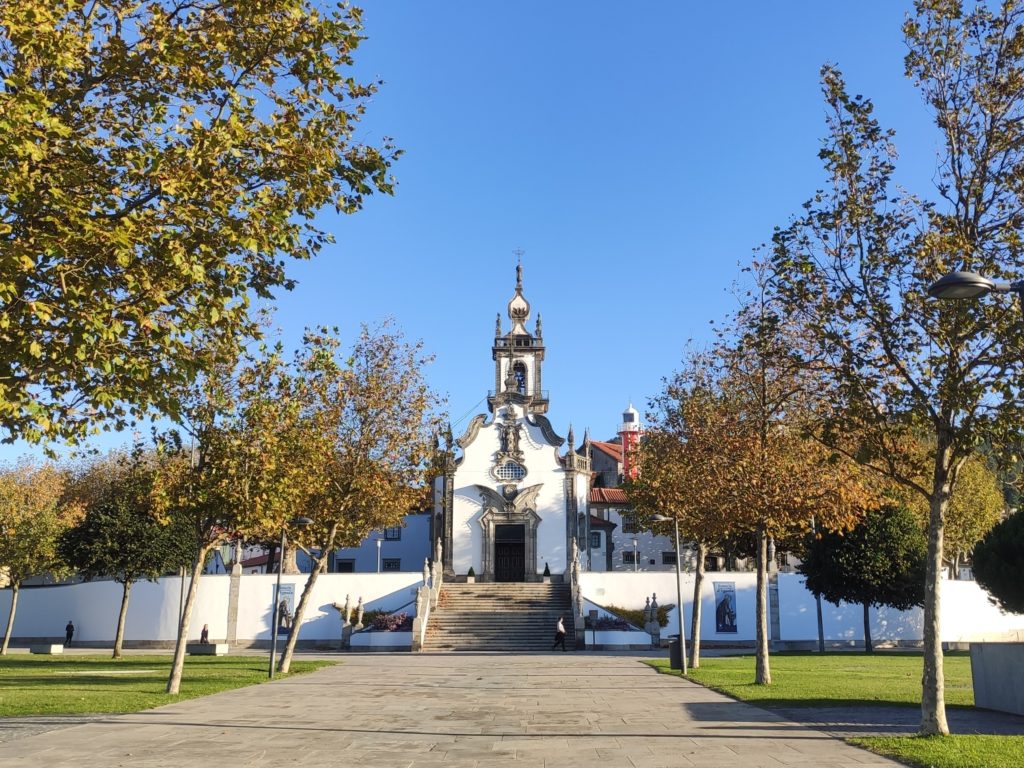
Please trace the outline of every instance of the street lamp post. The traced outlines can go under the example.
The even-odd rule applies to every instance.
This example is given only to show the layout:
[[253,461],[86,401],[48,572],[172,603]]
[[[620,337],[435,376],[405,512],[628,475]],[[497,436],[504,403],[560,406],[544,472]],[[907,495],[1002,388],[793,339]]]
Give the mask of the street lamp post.
[[633,537],[632,541],[634,553],[634,572],[638,572],[638,541],[637,537]]
[[678,518],[661,515],[655,515],[653,519],[658,522],[672,521],[674,525],[676,560],[675,566],[677,581],[677,615],[681,662],[681,670],[683,674],[687,674],[687,655],[686,640],[684,632],[684,618],[683,603],[681,593],[681,569],[680,560],[681,554],[679,533]]
[[273,679],[280,615],[280,607],[281,577],[283,569],[283,559],[286,543],[286,530],[288,525],[304,527],[312,523],[311,519],[304,517],[299,517],[291,520],[282,527],[278,562],[277,575],[271,614],[271,646],[268,671],[268,678]]
[[382,541],[380,538],[376,538],[377,561],[377,565],[376,572],[379,574],[381,571],[381,551]]

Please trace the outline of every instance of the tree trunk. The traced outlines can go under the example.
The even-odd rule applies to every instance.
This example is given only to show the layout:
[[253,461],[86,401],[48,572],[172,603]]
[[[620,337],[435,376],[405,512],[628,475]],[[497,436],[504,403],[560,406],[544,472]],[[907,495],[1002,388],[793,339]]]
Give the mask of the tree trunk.
[[12,634],[19,593],[20,584],[12,580],[11,585],[12,594],[11,605],[2,644],[0,648],[0,655],[6,655],[8,650],[9,644]]
[[132,581],[126,578],[123,584],[123,593],[118,620],[115,636],[112,658],[116,659],[121,658],[124,632],[129,601],[130,592],[132,585]]
[[330,528],[325,546],[320,550],[320,555],[316,558],[295,611],[285,648],[282,653],[278,668],[278,673],[285,674],[289,672],[291,661],[298,638],[303,616],[317,580],[327,562],[329,554],[333,550],[337,531],[337,524]]
[[870,654],[873,653],[873,646],[871,634],[870,619],[869,613],[870,603],[864,601],[863,606],[864,638],[865,644],[865,652]]
[[298,547],[287,540],[284,552],[282,555],[282,574],[293,575],[300,573],[297,563],[297,557]]
[[701,619],[702,609],[702,585],[705,569],[705,560],[709,549],[705,542],[697,542],[697,556],[691,625],[690,668],[695,669],[699,668],[700,660]]
[[941,642],[940,614],[941,606],[941,576],[943,572],[943,538],[945,517],[951,493],[950,481],[952,472],[950,439],[948,431],[939,429],[934,464],[932,494],[930,503],[924,608],[923,642],[924,646],[922,689],[922,719],[919,731],[920,735],[947,735],[949,731],[945,713],[943,657]]
[[166,689],[168,694],[179,694],[191,614],[194,606],[199,582],[206,556],[215,546],[211,543],[201,548],[193,567],[192,574],[182,613],[172,666]]
[[769,658],[768,611],[767,537],[763,526],[758,528],[756,561],[757,569],[756,607],[756,661],[755,684],[764,685],[769,685],[771,681]]

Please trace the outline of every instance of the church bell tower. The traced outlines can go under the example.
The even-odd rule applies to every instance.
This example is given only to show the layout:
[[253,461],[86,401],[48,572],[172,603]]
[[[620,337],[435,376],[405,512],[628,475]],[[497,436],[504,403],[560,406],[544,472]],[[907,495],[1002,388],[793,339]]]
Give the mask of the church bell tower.
[[500,312],[497,317],[492,357],[495,363],[494,389],[489,392],[488,407],[493,414],[496,407],[508,402],[523,406],[527,413],[542,414],[547,412],[549,403],[547,393],[542,388],[542,365],[545,353],[542,336],[541,318],[538,314],[533,335],[528,331],[526,325],[530,315],[530,304],[523,295],[522,264],[516,267],[516,286],[514,295],[508,304],[507,313],[511,328],[504,334]]

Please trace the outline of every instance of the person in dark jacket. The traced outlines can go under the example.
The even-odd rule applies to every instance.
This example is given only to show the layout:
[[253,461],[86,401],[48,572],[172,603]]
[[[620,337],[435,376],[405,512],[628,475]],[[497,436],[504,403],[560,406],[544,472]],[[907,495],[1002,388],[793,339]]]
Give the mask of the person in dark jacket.
[[72,641],[75,630],[75,628],[72,621],[70,619],[65,629],[66,634],[65,645],[70,645]]

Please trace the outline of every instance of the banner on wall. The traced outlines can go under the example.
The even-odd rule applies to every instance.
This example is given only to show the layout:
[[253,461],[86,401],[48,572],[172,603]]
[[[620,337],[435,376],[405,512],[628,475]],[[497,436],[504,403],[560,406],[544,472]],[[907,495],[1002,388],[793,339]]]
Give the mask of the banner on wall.
[[280,587],[280,592],[278,596],[278,626],[277,631],[279,635],[288,633],[292,624],[292,620],[295,614],[295,584],[282,584]]
[[716,633],[737,633],[735,582],[713,582],[715,598]]

